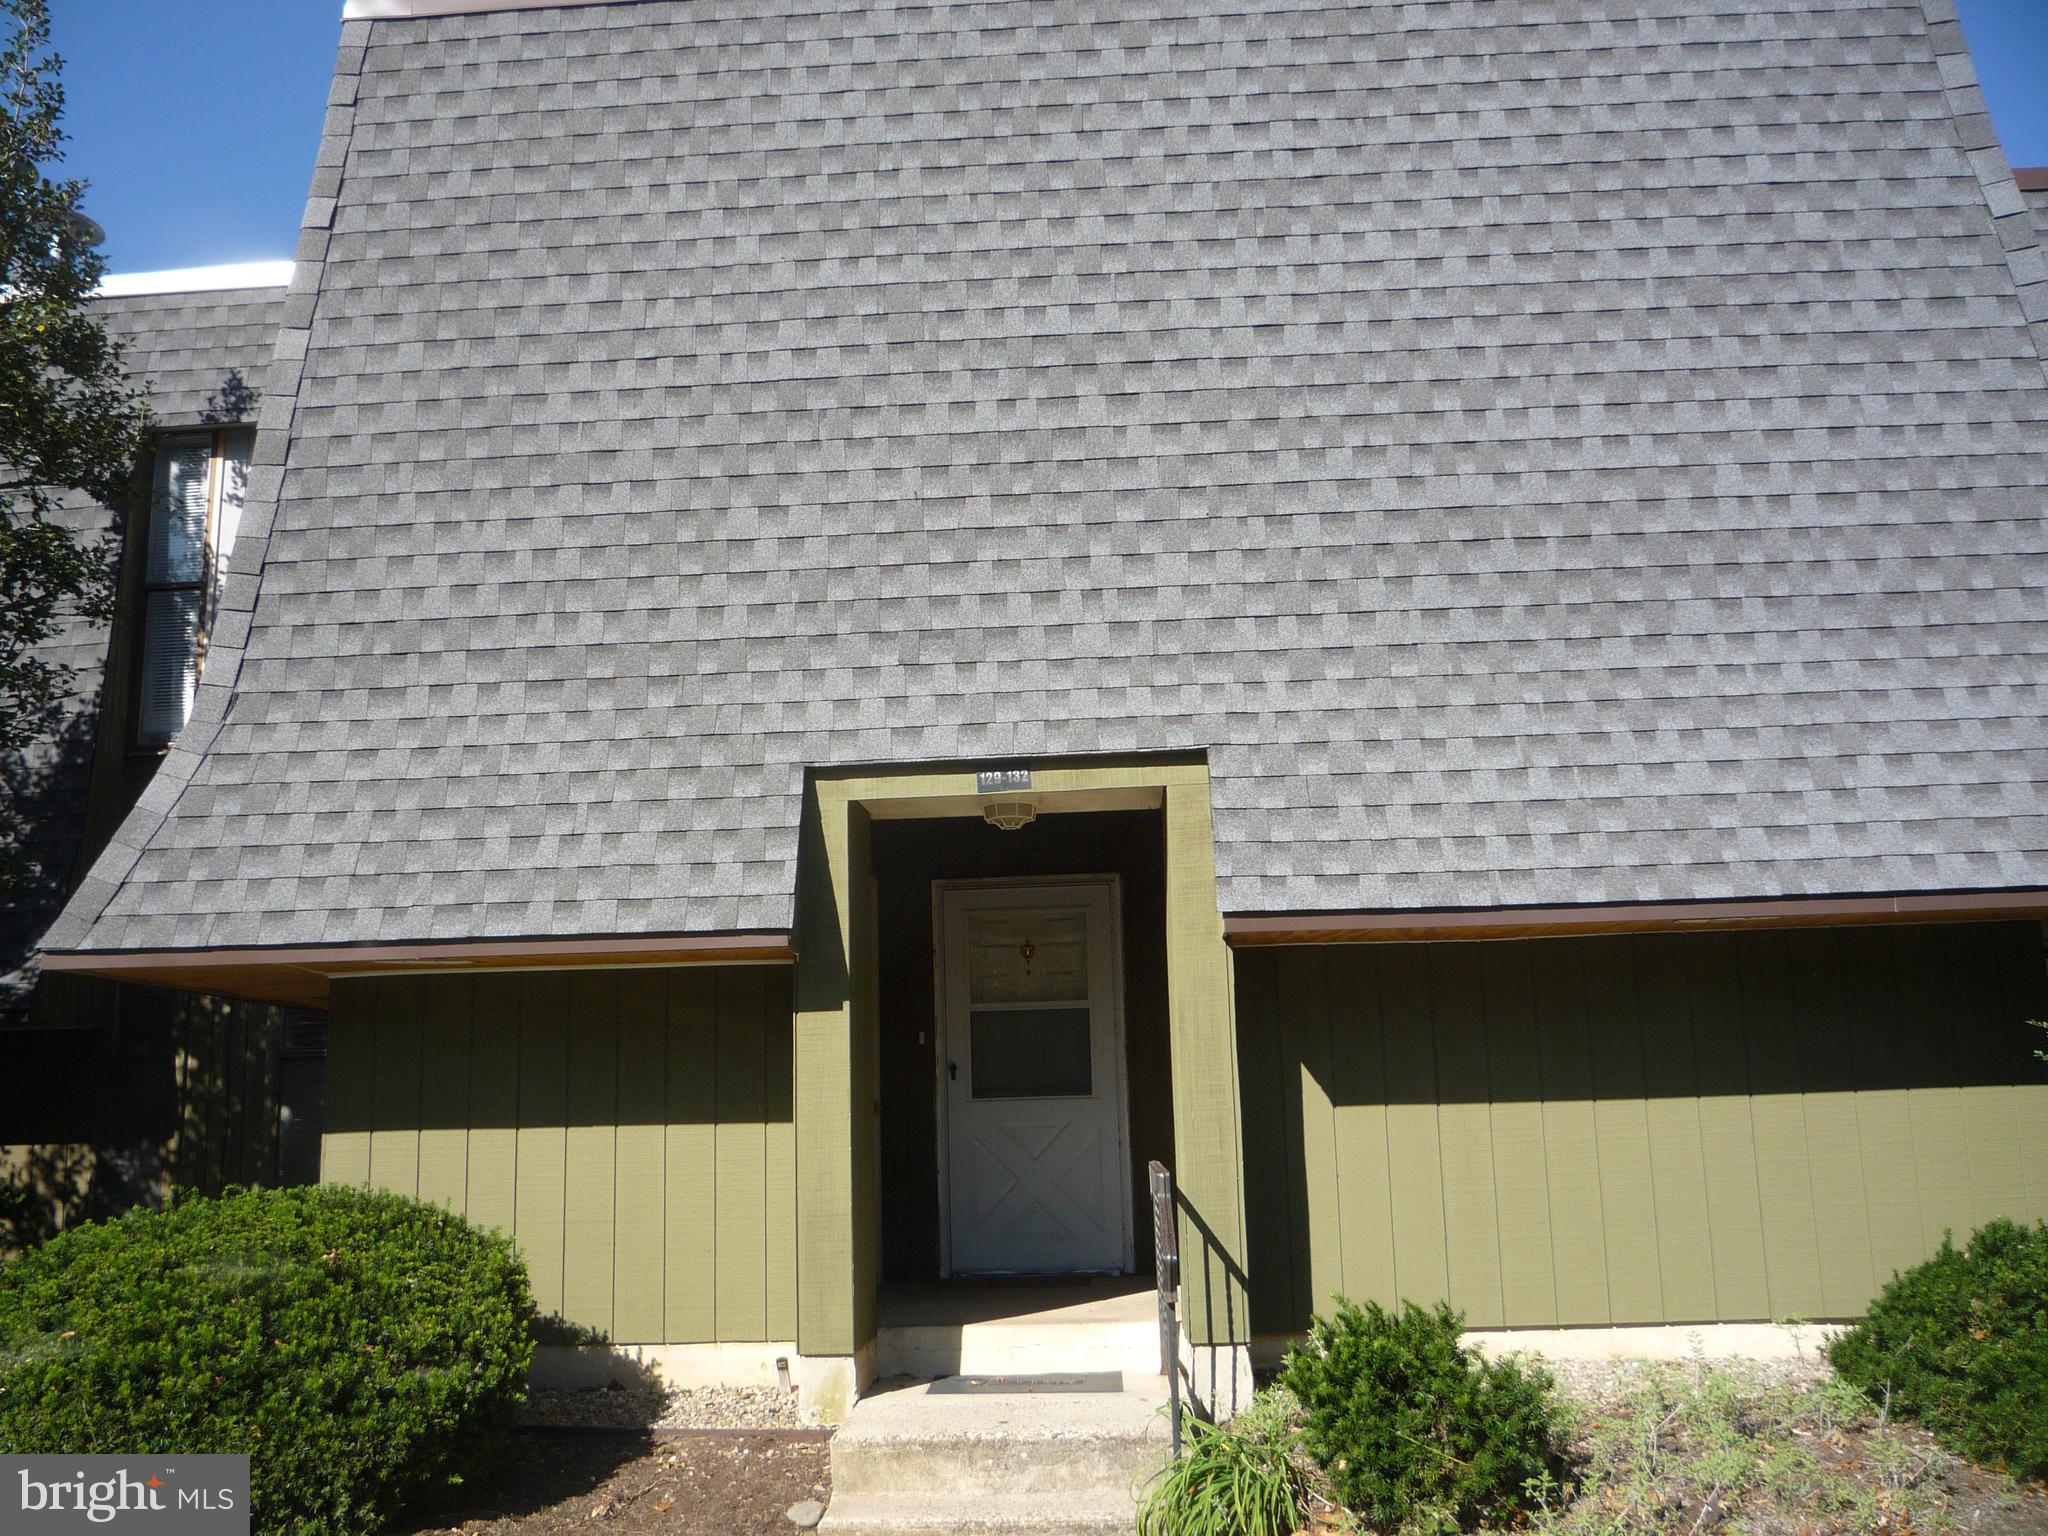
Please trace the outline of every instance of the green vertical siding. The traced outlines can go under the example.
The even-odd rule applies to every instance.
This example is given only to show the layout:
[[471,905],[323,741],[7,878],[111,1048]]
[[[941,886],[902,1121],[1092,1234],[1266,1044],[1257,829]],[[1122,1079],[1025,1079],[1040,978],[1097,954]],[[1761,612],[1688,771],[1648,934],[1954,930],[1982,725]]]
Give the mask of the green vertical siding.
[[715,1339],[715,1246],[701,1242],[701,1233],[716,1231],[716,1164],[717,1110],[715,1070],[719,1003],[719,976],[713,971],[687,971],[675,974],[670,989],[667,1048],[667,1135],[666,1284],[667,1326],[687,1338]]
[[[1576,947],[1544,944],[1529,948],[1541,1141],[1525,1150],[1542,1155],[1550,1236],[1548,1268],[1555,1300],[1555,1321],[1562,1326],[1611,1322],[1604,1213],[1599,1195],[1600,1181],[1585,991],[1580,952]],[[1544,1269],[1540,1247],[1534,1258],[1540,1276]],[[1427,1296],[1444,1293],[1407,1290],[1404,1295]]]
[[2048,1217],[2048,1076],[2031,1057],[2026,1018],[2048,1015],[2040,926],[2019,923],[1246,950],[1236,958],[1255,1328],[1294,1331],[1335,1293],[1385,1301],[1447,1297],[1478,1327],[1856,1316],[1893,1271],[1993,1215]]
[[[1438,1105],[1439,1165],[1443,1188],[1448,1287],[1463,1298],[1473,1326],[1494,1327],[1503,1321],[1499,1223],[1489,1094],[1482,1092]],[[1439,1080],[1485,1084],[1487,1077],[1486,1031],[1478,964],[1482,952],[1470,946],[1446,945],[1427,952]]]
[[418,1195],[418,1160],[421,1117],[422,1044],[419,989],[402,987],[391,992],[387,1006],[375,1020],[369,1181],[377,1186],[409,1195]]
[[[1242,1089],[1234,1043],[1234,979],[1217,905],[1210,794],[1204,770],[1165,786],[1166,916],[1170,1048],[1174,1110],[1175,1186],[1181,1259],[1181,1322],[1191,1343],[1201,1346],[1250,1342]],[[1227,1412],[1230,1399],[1216,1400],[1214,1384],[1196,1384]],[[1327,1110],[1320,1123],[1334,1126]]]
[[[1351,1048],[1332,1054],[1333,1119],[1337,1145],[1346,1150],[1344,1176],[1339,1183],[1339,1264],[1362,1294],[1389,1294],[1395,1289],[1392,1248],[1373,1236],[1386,1230],[1392,1214],[1386,1080],[1379,995],[1359,950],[1349,947],[1329,954],[1329,1005],[1336,1015],[1351,1019]],[[1264,1138],[1246,1115],[1246,1148]],[[1247,1192],[1261,1188],[1247,1165]],[[1247,1210],[1264,1204],[1248,1194]],[[1247,1059],[1245,1077],[1249,1083],[1251,1063]]]
[[1713,1282],[1713,1243],[1710,1225],[1704,1218],[1708,1186],[1700,1105],[1695,1079],[1695,1046],[1685,965],[1687,939],[1674,934],[1643,938],[1634,949],[1637,1003],[1641,1018],[1663,1020],[1661,1027],[1641,1031],[1645,1117],[1656,1224],[1657,1260],[1662,1311],[1668,1317],[1702,1318],[1714,1315],[1718,1305]]
[[[567,976],[535,973],[519,991],[517,1012],[504,1020],[506,1047],[518,1050],[518,1127],[515,1145],[513,1232],[527,1264],[537,1306],[543,1315],[566,1315],[564,1230],[566,1222],[567,1073],[570,1050],[567,1010]],[[379,1043],[380,1074],[384,1047]]]
[[793,1119],[793,1044],[791,978],[788,971],[763,972],[764,1100],[762,1114],[765,1131],[764,1191],[765,1255],[765,1330],[772,1339],[794,1340],[797,1326],[797,1280],[796,1149]]
[[[1487,1107],[1490,1144],[1496,1148],[1539,1147],[1544,1143],[1540,1061],[1536,1043],[1533,983],[1526,945],[1486,945],[1481,951],[1481,992],[1486,1000],[1484,1049],[1491,1101]],[[1495,1159],[1503,1315],[1556,1320],[1556,1290],[1549,1263],[1551,1232],[1548,1172],[1541,1158],[1509,1156]]]
[[719,1012],[716,1053],[715,1226],[719,1235],[714,1268],[715,1305],[714,1334],[722,1339],[765,1339],[765,1128],[759,1111],[764,1099],[765,1052],[759,1023],[762,970],[755,969],[721,979],[721,1001],[732,995]]
[[613,1291],[615,1281],[614,1206],[616,1184],[618,973],[606,971],[578,971],[567,976],[568,1018],[571,1022],[567,1072],[567,1121],[564,1150],[564,1273],[563,1316],[614,1338]]
[[616,1225],[613,1334],[623,1340],[653,1340],[665,1336],[664,1273],[666,1259],[667,1009],[667,980],[664,972],[643,970],[618,974],[614,1219]]
[[[469,1059],[469,1118],[466,1132],[465,1195],[467,1216],[480,1224],[508,1231],[515,1228],[520,1052],[504,1046],[515,1040],[520,993],[526,978],[513,974],[479,974],[468,989],[473,1035],[477,1021],[485,1021],[487,1031],[480,1049],[472,1049]],[[363,1016],[376,1005],[372,997],[359,1006],[345,993],[336,1001],[335,1018]],[[336,1170],[327,1176],[353,1182]],[[334,1139],[331,1133],[324,1145],[331,1148]]]
[[1730,1317],[1760,1318],[1772,1315],[1764,1252],[1757,1137],[1744,1055],[1743,1002],[1736,974],[1735,948],[1745,940],[1740,935],[1712,934],[1685,938],[1685,982],[1694,1029],[1692,1067],[1699,1097],[1700,1149],[1708,1189],[1703,1219],[1712,1237],[1715,1310]]
[[350,979],[336,982],[330,1022],[329,1095],[322,1175],[332,1181],[378,1185],[436,1201],[514,1235],[527,1262],[540,1309],[624,1343],[784,1340],[795,1336],[794,1162],[790,1120],[790,975],[782,968],[727,967]]
[[419,1024],[421,1032],[421,1065],[418,1197],[458,1209],[466,1209],[469,1155],[471,1015],[467,994],[441,1000],[421,1013]]

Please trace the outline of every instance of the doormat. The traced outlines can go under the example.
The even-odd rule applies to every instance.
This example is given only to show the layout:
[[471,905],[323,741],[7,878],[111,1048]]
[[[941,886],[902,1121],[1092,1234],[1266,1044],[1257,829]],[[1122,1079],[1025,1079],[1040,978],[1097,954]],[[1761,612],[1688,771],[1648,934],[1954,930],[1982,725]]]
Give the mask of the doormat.
[[1037,1374],[954,1376],[935,1381],[928,1389],[929,1395],[997,1395],[1018,1394],[1119,1393],[1124,1389],[1121,1371],[1066,1374]]

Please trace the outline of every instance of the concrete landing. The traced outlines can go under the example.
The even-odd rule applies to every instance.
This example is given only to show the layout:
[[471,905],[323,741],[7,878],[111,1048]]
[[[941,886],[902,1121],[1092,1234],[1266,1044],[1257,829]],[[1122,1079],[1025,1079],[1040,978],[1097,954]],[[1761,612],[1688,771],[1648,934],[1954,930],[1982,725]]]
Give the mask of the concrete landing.
[[876,1371],[879,1376],[931,1379],[956,1374],[1023,1374],[1113,1371],[1139,1376],[1158,1373],[1159,1355],[1156,1294],[1148,1277],[1111,1277],[1064,1284],[1024,1281],[997,1284],[946,1282],[884,1285],[879,1298]]
[[1141,1489],[1166,1459],[1169,1441],[1163,1376],[1125,1376],[1121,1392],[1000,1391],[1001,1383],[976,1383],[970,1392],[949,1392],[943,1383],[885,1384],[858,1402],[832,1440],[832,1500],[820,1529],[830,1536],[884,1536],[887,1532],[984,1531],[1010,1536],[1086,1536],[1130,1530]]

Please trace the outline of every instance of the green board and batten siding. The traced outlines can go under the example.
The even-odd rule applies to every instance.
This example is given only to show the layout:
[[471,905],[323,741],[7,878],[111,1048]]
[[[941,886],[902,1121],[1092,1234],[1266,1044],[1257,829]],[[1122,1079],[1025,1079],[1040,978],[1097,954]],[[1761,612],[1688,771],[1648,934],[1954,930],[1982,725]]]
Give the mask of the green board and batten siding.
[[374,1185],[436,1201],[514,1236],[529,1266],[539,1308],[623,1343],[747,1342],[794,1339],[796,1255],[790,972],[779,966],[495,973],[337,981],[331,1010],[324,1178]]
[[2040,926],[2018,923],[1245,950],[1236,961],[1249,1204],[1253,1327],[1263,1333],[1294,1332],[1335,1293],[1380,1300],[1450,1298],[1476,1327],[1623,1324],[1858,1315],[1890,1273],[1994,1215],[2048,1217],[2048,1068],[2033,1060],[2026,1019],[2048,1016]]

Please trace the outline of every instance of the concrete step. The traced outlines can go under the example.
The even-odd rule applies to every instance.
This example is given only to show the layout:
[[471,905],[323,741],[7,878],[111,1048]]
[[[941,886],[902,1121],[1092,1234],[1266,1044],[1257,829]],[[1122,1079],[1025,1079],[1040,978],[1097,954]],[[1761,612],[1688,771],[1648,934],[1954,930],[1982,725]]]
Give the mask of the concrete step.
[[877,1338],[877,1374],[883,1376],[931,1379],[960,1374],[974,1375],[1117,1371],[1129,1374],[1157,1373],[1160,1355],[1158,1327],[1153,1319],[1138,1321],[1082,1321],[1049,1328],[1030,1321],[990,1321],[962,1325],[924,1324],[880,1327]]
[[1131,1277],[1115,1277],[1074,1285],[962,1285],[946,1282],[892,1286],[885,1291],[877,1341],[877,1375],[931,1379],[960,1374],[1014,1374],[1116,1371],[1142,1376],[1160,1369],[1156,1293]]
[[819,1529],[823,1536],[916,1536],[920,1533],[986,1533],[990,1536],[1130,1536],[1135,1510],[1130,1498],[1088,1493],[970,1495],[842,1494],[836,1490]]
[[1126,1378],[1122,1392],[1036,1391],[953,1393],[941,1383],[909,1383],[862,1397],[832,1439],[832,1477],[835,1498],[875,1496],[957,1497],[964,1505],[995,1496],[1069,1494],[1119,1506],[1128,1520],[1138,1490],[1166,1459],[1170,1430],[1162,1409],[1167,1394],[1163,1377]]

